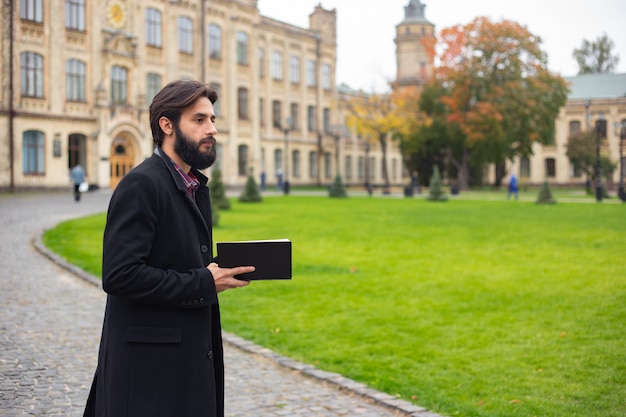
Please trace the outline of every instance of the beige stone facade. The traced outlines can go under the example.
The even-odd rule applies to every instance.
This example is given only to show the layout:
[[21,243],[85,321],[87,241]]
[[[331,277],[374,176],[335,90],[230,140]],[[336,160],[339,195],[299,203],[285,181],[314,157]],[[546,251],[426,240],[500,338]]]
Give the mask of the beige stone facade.
[[[152,153],[153,146],[148,117],[149,104],[156,91],[172,79],[197,79],[213,86],[218,92],[218,160],[226,186],[239,187],[245,183],[248,173],[253,172],[257,180],[264,171],[268,186],[276,184],[278,171],[293,185],[326,185],[331,183],[338,167],[348,182],[361,182],[356,161],[365,150],[351,147],[349,138],[335,136],[333,128],[343,118],[336,108],[336,11],[317,6],[309,16],[309,28],[301,28],[260,15],[256,0],[94,0],[2,1],[3,28],[1,33],[2,59],[0,114],[0,188],[8,189],[68,187],[68,170],[78,162],[84,166],[90,183],[102,187],[114,187],[123,175]],[[400,157],[396,149],[396,177],[401,176]],[[380,152],[373,148],[370,155],[380,158]],[[381,174],[372,171],[374,182]]]
[[[360,138],[345,128],[340,96],[351,93],[348,86],[337,87],[335,78],[337,57],[336,12],[318,6],[309,14],[309,28],[301,28],[260,15],[256,0],[19,0],[1,2],[0,63],[0,189],[58,188],[69,187],[69,169],[78,162],[85,167],[89,183],[99,187],[114,187],[127,171],[152,154],[153,146],[148,117],[149,105],[154,94],[171,79],[197,79],[212,85],[218,92],[218,161],[227,187],[242,187],[250,171],[258,181],[264,172],[268,188],[276,185],[278,172],[293,185],[330,185],[338,172],[347,185],[382,184],[382,152],[377,142]],[[622,78],[605,81],[619,94],[606,96],[592,88],[571,94],[557,121],[555,146],[536,146],[529,161],[514,161],[509,168],[525,182],[539,184],[545,179],[558,184],[582,183],[586,180],[574,173],[565,154],[568,133],[577,121],[585,124],[585,112],[607,115],[609,130],[602,150],[618,162],[619,137],[612,125],[626,118]],[[396,27],[397,86],[421,86],[432,76],[433,62],[427,56],[421,39],[434,33],[435,27],[424,17],[424,7],[419,0],[410,0],[405,8],[405,18]],[[408,180],[397,144],[389,140],[386,159],[391,185],[401,185]],[[584,99],[591,99],[590,107],[585,111]]]
[[[599,141],[601,155],[608,157],[617,165],[608,189],[614,189],[620,180],[620,146],[625,147],[626,143],[620,144],[621,126],[626,126],[626,74],[589,74],[565,78],[569,85],[570,91],[566,105],[560,109],[559,115],[555,123],[555,136],[553,145],[543,146],[536,143],[533,147],[533,155],[525,161],[517,159],[510,164],[508,171],[516,174],[522,183],[537,185],[545,181],[557,185],[582,185],[588,180],[584,174],[576,171],[566,155],[568,139],[571,134],[585,130],[595,131],[596,121],[602,118],[606,121],[606,136]],[[489,177],[493,178],[493,170]],[[623,147],[622,154],[626,152]]]

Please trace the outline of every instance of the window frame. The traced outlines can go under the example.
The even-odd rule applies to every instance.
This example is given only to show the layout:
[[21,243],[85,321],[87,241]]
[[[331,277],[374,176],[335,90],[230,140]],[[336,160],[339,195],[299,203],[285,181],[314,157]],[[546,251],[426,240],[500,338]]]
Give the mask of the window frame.
[[43,55],[37,53],[32,51],[25,51],[20,54],[20,92],[23,97],[43,98],[43,93],[44,89],[43,84],[44,80],[43,73]]
[[301,66],[299,57],[295,55],[291,55],[289,59],[289,76],[291,84],[300,84],[300,70]]
[[222,60],[222,27],[214,23],[209,23],[207,31],[208,33],[208,42],[207,46],[208,50],[207,52],[209,59],[218,60]]
[[80,60],[72,58],[66,61],[66,101],[75,102],[86,102],[86,63]]
[[156,8],[148,7],[146,10],[145,18],[146,32],[146,45],[157,48],[162,48],[162,12]]
[[115,65],[111,67],[110,74],[110,82],[111,90],[110,95],[111,103],[114,105],[123,106],[127,104],[128,92],[128,69],[121,66]]
[[[36,130],[28,130],[23,132],[22,137],[22,153],[23,157],[22,162],[22,171],[23,175],[28,176],[34,175],[38,176],[45,175],[45,136],[44,132]],[[26,143],[31,141],[34,143]]]
[[249,120],[249,93],[247,87],[239,87],[237,92],[238,96],[238,116],[239,120]]
[[271,55],[270,68],[271,78],[276,81],[279,81],[283,79],[283,67],[282,58],[283,60],[282,52],[278,50],[273,50]]
[[237,65],[249,65],[249,36],[246,32],[242,31],[236,31],[236,49]]
[[20,0],[20,19],[36,23],[43,23],[43,0]]
[[86,26],[85,0],[65,0],[65,29],[70,30],[81,32],[85,32]]
[[193,21],[190,17],[186,16],[178,16],[177,20],[178,38],[178,52],[185,54],[193,54]]

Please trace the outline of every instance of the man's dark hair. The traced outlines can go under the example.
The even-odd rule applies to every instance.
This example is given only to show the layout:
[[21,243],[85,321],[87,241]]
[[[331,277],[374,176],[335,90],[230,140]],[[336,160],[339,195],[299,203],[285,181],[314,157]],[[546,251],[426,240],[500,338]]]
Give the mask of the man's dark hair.
[[150,106],[150,124],[154,143],[160,147],[164,138],[164,134],[159,125],[159,119],[166,116],[175,126],[179,123],[181,115],[184,110],[192,105],[201,97],[207,97],[213,105],[218,99],[217,93],[208,86],[197,81],[189,80],[177,80],[169,83],[156,94]]

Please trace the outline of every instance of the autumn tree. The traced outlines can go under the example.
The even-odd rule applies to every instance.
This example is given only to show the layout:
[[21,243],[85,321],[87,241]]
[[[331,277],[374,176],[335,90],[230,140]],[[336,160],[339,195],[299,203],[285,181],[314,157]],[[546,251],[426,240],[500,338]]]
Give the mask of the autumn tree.
[[560,109],[566,102],[568,88],[564,80],[547,69],[547,55],[540,49],[541,39],[529,32],[527,28],[509,20],[494,22],[485,17],[480,17],[463,26],[459,25],[442,30],[440,40],[440,65],[436,71],[436,78],[423,92],[420,107],[429,117],[429,123],[422,128],[422,133],[437,137],[440,144],[444,147],[449,162],[455,169],[460,189],[468,189],[470,164],[481,166],[490,163],[497,164],[517,156],[526,157],[532,154],[532,145],[536,142],[547,144],[554,140],[554,122]]
[[391,93],[379,94],[369,94],[362,92],[342,98],[344,108],[347,110],[347,119],[348,125],[356,129],[357,133],[368,140],[378,143],[382,152],[382,170],[385,192],[389,192],[390,184],[387,162],[387,152],[388,142],[392,137],[394,132],[399,131],[403,126],[403,120],[399,115],[399,109],[403,108],[405,102],[403,100],[406,93],[397,91]]
[[[586,132],[579,132],[571,135],[568,139],[566,154],[573,166],[575,170],[583,173],[595,184],[597,180],[596,175],[597,154],[596,153],[596,135],[595,131],[591,130]],[[611,182],[616,165],[609,156],[601,154],[600,159],[601,169],[605,182]]]
[[612,53],[615,46],[614,42],[605,34],[597,38],[596,41],[591,42],[585,39],[582,42],[581,47],[573,50],[573,56],[579,67],[579,74],[602,73],[613,73],[619,62],[619,55]]

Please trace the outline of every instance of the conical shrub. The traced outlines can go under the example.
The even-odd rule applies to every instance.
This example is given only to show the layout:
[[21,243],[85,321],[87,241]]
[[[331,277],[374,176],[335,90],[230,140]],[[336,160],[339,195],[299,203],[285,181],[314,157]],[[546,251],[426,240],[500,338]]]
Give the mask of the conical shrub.
[[553,197],[551,191],[551,190],[547,181],[544,181],[544,182],[541,189],[540,190],[538,197],[536,201],[537,204],[555,204],[556,202]]
[[433,165],[433,174],[430,180],[429,191],[429,195],[427,199],[431,201],[447,201],[447,196],[443,189],[442,181],[439,169],[437,165]]

